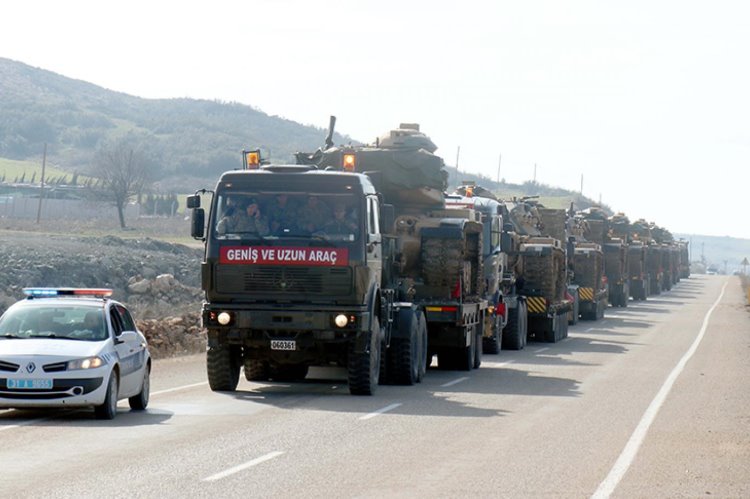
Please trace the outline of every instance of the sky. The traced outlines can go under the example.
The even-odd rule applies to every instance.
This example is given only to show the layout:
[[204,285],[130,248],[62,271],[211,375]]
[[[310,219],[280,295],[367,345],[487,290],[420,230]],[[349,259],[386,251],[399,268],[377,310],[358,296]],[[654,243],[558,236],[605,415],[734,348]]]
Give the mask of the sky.
[[365,143],[403,122],[417,122],[439,147],[437,153],[461,170],[517,183],[532,180],[577,191],[635,219],[644,218],[677,233],[750,238],[747,205],[740,206],[750,188],[750,3],[744,1],[634,0],[627,2],[570,0],[480,1],[442,2],[438,0],[324,1],[287,0],[148,2],[38,1],[6,4],[0,21],[0,56],[118,91],[145,98],[191,98],[238,102],[300,123],[327,127],[329,114],[337,115],[337,130]]

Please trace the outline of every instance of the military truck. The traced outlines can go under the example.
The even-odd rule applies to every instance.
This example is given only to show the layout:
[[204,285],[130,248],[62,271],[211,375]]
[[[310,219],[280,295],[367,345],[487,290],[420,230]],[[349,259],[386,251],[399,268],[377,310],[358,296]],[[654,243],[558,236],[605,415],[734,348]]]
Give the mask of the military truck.
[[608,228],[607,215],[598,206],[576,212],[576,218],[583,231],[573,242],[573,281],[579,285],[579,294],[581,299],[580,308],[581,319],[597,320],[602,318],[607,307],[609,295],[608,284],[605,269],[604,246],[607,240]]
[[[537,341],[556,342],[568,336],[568,314],[572,307],[572,301],[567,298],[568,273],[566,259],[565,241],[551,236],[547,231],[564,233],[564,215],[554,214],[538,203],[535,198],[526,198],[504,201],[508,221],[511,225],[507,229],[508,239],[515,239],[516,244],[508,244],[509,267],[513,269],[517,276],[516,284],[517,292],[523,295],[527,316],[527,335]],[[550,229],[546,229],[542,219],[544,215],[549,220],[563,218],[562,225],[553,223]]]
[[[201,190],[187,200],[192,211],[192,236],[206,242],[201,274],[205,299],[201,318],[208,331],[207,371],[211,390],[236,390],[242,366],[247,380],[294,380],[304,378],[310,365],[338,365],[346,368],[351,393],[370,395],[381,381],[412,384],[423,379],[430,355],[436,354],[441,367],[471,369],[481,363],[481,336],[488,302],[483,299],[482,258],[482,223],[471,209],[462,214],[444,209],[445,174],[442,159],[432,153],[437,147],[414,125],[406,125],[378,139],[372,146],[333,147],[333,118],[324,146],[313,153],[297,153],[297,165],[263,165],[258,150],[244,153],[246,169],[224,173],[213,191]],[[235,230],[225,222],[247,203],[254,203],[252,229]],[[200,197],[212,193],[207,218]]]
[[496,354],[503,348],[518,350],[525,348],[527,334],[525,297],[518,293],[517,284],[518,276],[508,263],[508,252],[519,244],[507,230],[513,226],[504,227],[504,204],[490,191],[472,182],[466,182],[455,190],[446,200],[448,206],[455,209],[470,208],[481,214],[484,230],[483,239],[485,243],[483,248],[485,287],[485,296],[489,304],[485,320],[483,342],[483,353]]

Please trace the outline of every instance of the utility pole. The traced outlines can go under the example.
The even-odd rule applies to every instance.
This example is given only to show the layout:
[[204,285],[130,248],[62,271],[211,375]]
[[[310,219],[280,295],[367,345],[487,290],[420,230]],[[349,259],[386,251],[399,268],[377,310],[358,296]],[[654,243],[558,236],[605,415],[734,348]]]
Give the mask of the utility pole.
[[43,161],[42,168],[40,186],[40,192],[36,222],[38,225],[40,222],[41,212],[42,208],[42,204],[44,195],[45,177],[46,158],[47,148],[47,144],[45,141],[44,148]]
[[580,189],[580,194],[583,195],[583,174],[581,174]]
[[537,165],[535,162],[534,166],[533,183],[536,183],[537,171]]
[[457,148],[456,161],[456,171],[458,175],[459,170],[459,166],[460,148],[460,144]]
[[499,156],[497,172],[497,183],[500,183],[500,172],[502,156],[501,153]]

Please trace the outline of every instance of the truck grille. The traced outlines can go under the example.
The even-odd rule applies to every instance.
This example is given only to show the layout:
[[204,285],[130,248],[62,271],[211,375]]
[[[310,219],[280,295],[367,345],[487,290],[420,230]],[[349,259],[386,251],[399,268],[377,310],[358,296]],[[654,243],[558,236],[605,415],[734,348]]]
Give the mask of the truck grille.
[[351,292],[352,282],[351,269],[347,267],[295,267],[261,266],[217,265],[216,270],[217,291],[222,294],[249,294],[265,296],[270,295],[281,295],[285,296],[298,295],[326,295],[331,296],[346,295]]

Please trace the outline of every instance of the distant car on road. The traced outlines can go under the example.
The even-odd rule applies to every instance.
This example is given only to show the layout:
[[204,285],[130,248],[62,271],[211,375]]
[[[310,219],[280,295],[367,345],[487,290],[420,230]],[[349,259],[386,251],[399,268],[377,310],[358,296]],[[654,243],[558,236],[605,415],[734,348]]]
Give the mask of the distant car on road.
[[27,298],[12,305],[0,318],[0,407],[22,408],[29,407],[93,407],[97,419],[113,419],[117,413],[117,401],[127,398],[132,409],[144,410],[149,402],[151,360],[145,336],[137,329],[131,314],[123,304],[110,299],[113,290],[84,288],[25,288]]

